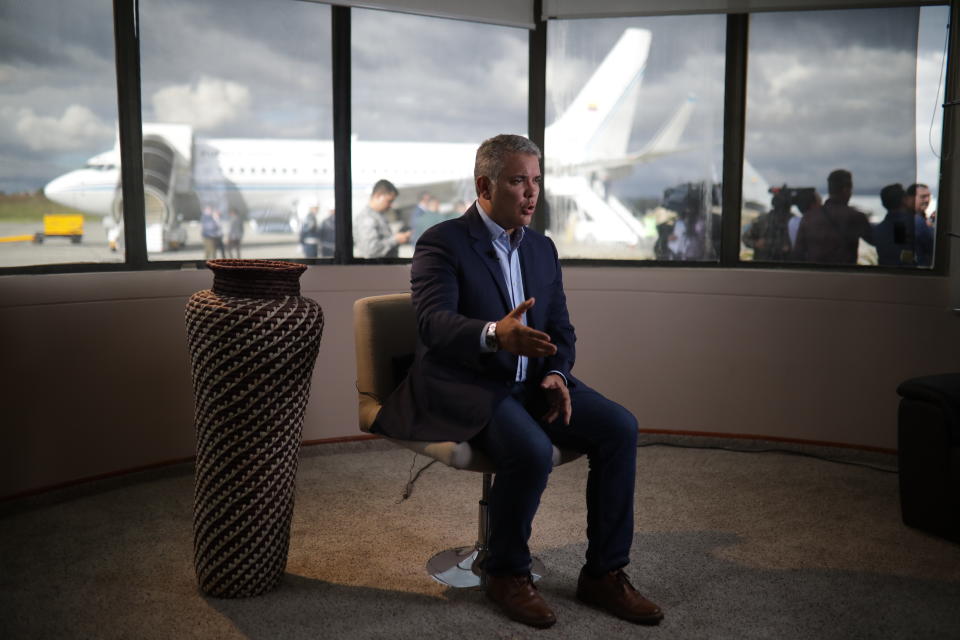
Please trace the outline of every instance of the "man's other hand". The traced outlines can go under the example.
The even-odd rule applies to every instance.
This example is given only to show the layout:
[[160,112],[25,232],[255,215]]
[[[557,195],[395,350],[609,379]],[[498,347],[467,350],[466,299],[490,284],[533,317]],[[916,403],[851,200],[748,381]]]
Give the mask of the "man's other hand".
[[563,378],[559,374],[551,373],[544,378],[540,386],[545,392],[547,404],[547,411],[542,418],[544,422],[551,423],[559,417],[562,417],[564,425],[569,425],[572,413],[572,407],[569,392]]
[[554,355],[557,351],[548,334],[531,328],[523,324],[521,318],[526,311],[533,307],[535,299],[531,297],[520,304],[497,322],[496,329],[498,343],[500,348],[514,354],[529,357],[542,357]]

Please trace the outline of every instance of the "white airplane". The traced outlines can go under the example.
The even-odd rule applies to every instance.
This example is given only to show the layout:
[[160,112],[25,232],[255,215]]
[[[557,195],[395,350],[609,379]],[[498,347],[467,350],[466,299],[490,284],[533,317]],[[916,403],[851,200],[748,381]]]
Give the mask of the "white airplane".
[[[295,227],[311,206],[333,205],[333,141],[257,139],[213,139],[195,134],[189,125],[143,123],[144,180],[148,251],[175,249],[187,240],[183,221],[199,219],[203,207],[209,205],[225,212],[231,208],[244,218],[256,210],[284,211]],[[576,227],[598,241],[635,243],[644,230],[626,207],[602,188],[605,181],[628,173],[634,165],[680,150],[679,141],[693,110],[694,101],[688,98],[655,137],[640,151],[627,150],[640,85],[650,47],[651,32],[641,29],[627,29],[565,112],[545,130],[546,195],[567,209],[564,220],[581,222]],[[401,208],[415,204],[419,192],[428,191],[444,202],[473,199],[473,165],[477,143],[377,142],[353,139],[353,208],[363,207],[376,180],[387,177],[401,191],[394,207]],[[115,238],[119,233],[123,207],[120,185],[119,140],[112,150],[93,156],[84,167],[53,179],[43,190],[48,199],[90,214],[104,216]]]

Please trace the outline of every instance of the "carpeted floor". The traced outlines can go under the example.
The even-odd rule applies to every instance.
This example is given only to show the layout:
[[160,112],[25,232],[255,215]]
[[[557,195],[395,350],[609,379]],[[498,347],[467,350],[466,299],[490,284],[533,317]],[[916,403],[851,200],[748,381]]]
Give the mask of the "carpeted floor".
[[664,609],[666,618],[658,628],[636,627],[581,605],[573,596],[585,546],[583,496],[587,464],[584,458],[554,470],[536,521],[531,546],[549,570],[540,588],[559,616],[555,627],[540,632],[506,620],[476,591],[448,590],[425,575],[424,563],[435,550],[474,543],[480,475],[433,465],[421,475],[409,500],[400,500],[413,461],[417,469],[427,462],[381,440],[309,447],[302,454],[287,574],[277,591],[249,600],[210,600],[197,592],[191,561],[192,468],[188,465],[4,505],[0,526],[0,638],[202,638],[303,639],[334,638],[611,638],[624,637],[721,639],[726,638],[960,638],[960,546],[903,526],[900,520],[896,474],[793,455],[649,446],[638,450],[637,528],[629,572],[636,586]]

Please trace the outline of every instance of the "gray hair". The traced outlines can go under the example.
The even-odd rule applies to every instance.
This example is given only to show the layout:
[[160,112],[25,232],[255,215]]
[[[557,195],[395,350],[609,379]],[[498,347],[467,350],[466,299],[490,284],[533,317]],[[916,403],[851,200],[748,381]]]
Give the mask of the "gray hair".
[[507,156],[518,153],[533,155],[539,159],[543,156],[537,144],[525,137],[512,134],[501,134],[484,141],[477,150],[474,173],[475,182],[480,176],[485,176],[495,183],[498,179],[501,172]]

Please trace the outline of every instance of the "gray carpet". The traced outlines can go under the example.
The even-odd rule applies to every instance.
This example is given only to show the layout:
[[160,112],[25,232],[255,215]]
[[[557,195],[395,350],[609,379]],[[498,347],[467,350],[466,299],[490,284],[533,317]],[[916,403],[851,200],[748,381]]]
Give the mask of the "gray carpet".
[[[433,465],[421,475],[409,500],[400,500],[414,456],[381,440],[309,447],[302,454],[287,576],[273,593],[247,600],[215,600],[198,594],[191,564],[192,467],[187,465],[3,505],[0,526],[0,638],[245,638],[260,639],[375,638],[747,638],[960,638],[960,546],[901,525],[896,474],[780,453],[749,453],[654,446],[639,449],[636,537],[629,571],[638,589],[663,607],[666,617],[658,628],[635,627],[587,607],[574,600],[575,583],[585,548],[583,495],[587,463],[582,459],[554,470],[537,518],[531,546],[549,570],[540,588],[559,616],[557,626],[540,632],[506,620],[476,591],[450,591],[425,576],[423,564],[435,550],[474,543],[480,475]],[[751,446],[725,440],[724,446]]]

